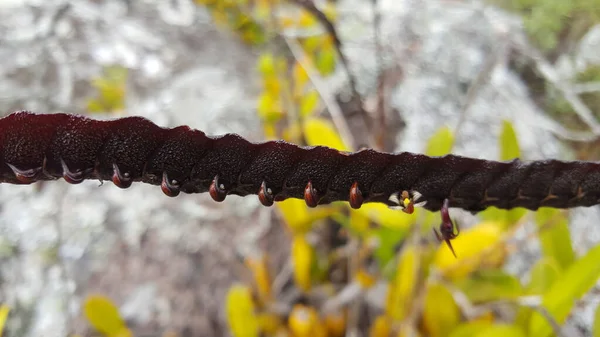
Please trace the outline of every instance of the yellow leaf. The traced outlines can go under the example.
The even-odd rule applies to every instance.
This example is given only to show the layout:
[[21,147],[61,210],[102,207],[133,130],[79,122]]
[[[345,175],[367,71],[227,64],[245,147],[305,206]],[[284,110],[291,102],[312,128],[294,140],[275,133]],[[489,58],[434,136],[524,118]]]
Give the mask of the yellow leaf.
[[258,64],[258,68],[260,72],[263,76],[272,76],[276,75],[275,63],[275,59],[272,53],[264,53],[259,56]]
[[389,337],[391,332],[391,325],[388,319],[389,318],[384,315],[379,315],[381,316],[376,317],[369,330],[369,337]]
[[350,230],[357,235],[361,236],[367,233],[370,227],[370,220],[365,212],[360,212],[354,209],[349,209],[350,221]]
[[292,69],[295,89],[296,89],[295,95],[300,96],[309,80],[309,78],[308,74],[305,69],[300,62],[295,62]]
[[430,156],[442,156],[450,153],[454,143],[454,136],[450,128],[444,126],[439,129],[429,140],[426,148],[425,153]]
[[324,5],[323,12],[331,22],[334,22],[337,18],[337,12],[335,4],[331,2],[326,2]]
[[255,312],[254,304],[252,298],[251,290],[247,287],[243,285],[234,285],[229,290],[226,296],[226,308],[228,324],[233,337],[259,337],[259,322]]
[[274,140],[278,138],[277,134],[277,130],[275,124],[275,122],[265,122],[261,124],[263,124],[263,130],[264,138],[268,140]]
[[395,321],[402,321],[410,312],[412,307],[414,292],[418,280],[419,258],[418,252],[414,246],[407,246],[402,252],[398,261],[396,275],[388,290],[388,296],[386,306],[386,314]]
[[408,214],[391,209],[387,206],[381,203],[367,203],[362,205],[360,209],[354,211],[362,214],[370,219],[374,222],[382,226],[394,229],[406,229],[415,223],[417,212],[412,214]]
[[417,330],[415,326],[408,324],[403,324],[399,326],[398,333],[394,336],[399,337],[421,337],[421,333]]
[[2,337],[4,329],[5,328],[8,317],[10,310],[10,308],[6,305],[1,305],[0,308],[0,337]]
[[[576,300],[580,298],[594,286],[600,277],[600,244],[591,249],[582,257],[573,263],[563,272],[560,275],[550,288],[543,296],[543,305],[559,324],[563,324],[574,305]],[[536,312],[531,317],[529,328],[529,336],[547,337],[551,334],[552,330],[550,326],[543,316]]]
[[205,5],[205,6],[213,4],[216,0],[194,0],[194,2],[198,5]]
[[266,94],[267,93],[273,97],[275,99],[279,99],[280,94],[281,90],[281,83],[277,77],[273,76],[265,76],[263,79],[263,83]]
[[508,337],[506,336],[515,337],[526,337],[525,332],[519,327],[515,325],[505,324],[496,324],[488,327],[474,335],[474,337]]
[[271,336],[276,334],[282,327],[282,322],[278,315],[271,313],[262,313],[256,316],[259,324],[260,330],[264,335]]
[[261,255],[260,257],[250,257],[246,259],[246,264],[252,272],[254,279],[254,283],[256,287],[259,299],[263,303],[268,303],[271,299],[271,279],[268,267],[267,260],[265,255]]
[[438,337],[447,336],[448,332],[452,330],[460,322],[461,316],[460,309],[456,304],[451,293],[443,286],[439,284],[433,283],[428,285],[425,301],[423,316],[423,322],[425,330],[430,337]]
[[314,253],[312,248],[303,235],[295,235],[292,242],[291,253],[292,262],[293,264],[295,285],[304,291],[308,291],[311,286],[311,273],[314,260]]
[[259,97],[257,109],[260,118],[267,123],[274,123],[280,120],[283,114],[282,110],[281,103],[278,96],[274,96],[266,91]]
[[376,277],[367,271],[362,268],[356,272],[355,278],[358,283],[364,288],[369,288],[373,286],[376,283],[377,279]]
[[316,63],[316,67],[318,71],[319,71],[321,75],[327,75],[331,74],[335,70],[336,64],[337,59],[335,50],[333,48],[329,48],[321,51],[317,56]]
[[483,222],[474,227],[467,230],[462,230],[459,236],[451,241],[458,258],[455,258],[445,243],[441,243],[437,251],[434,262],[435,266],[441,270],[444,275],[453,279],[459,279],[463,278],[483,265],[492,266],[496,266],[503,262],[506,252],[505,247],[499,244],[502,237],[501,227],[498,223],[490,222]]
[[329,36],[327,35],[323,36],[312,36],[305,38],[302,42],[305,52],[309,55],[313,55],[316,51],[317,49],[323,45],[324,37]]
[[294,199],[290,198],[276,204],[280,211],[285,223],[293,234],[305,233],[311,229],[314,222],[326,218],[332,214],[332,209],[329,207],[320,207],[313,209],[308,209],[304,200],[300,199]]
[[319,324],[319,318],[317,313],[315,309],[311,307],[300,304],[296,304],[293,308],[288,320],[288,325],[294,336],[295,337],[315,337],[314,334]]
[[326,315],[324,321],[327,331],[327,337],[340,337],[344,336],[346,327],[346,315],[345,311],[341,311]]
[[302,97],[300,104],[300,113],[302,117],[307,117],[315,113],[315,109],[317,108],[320,98],[319,94],[316,90],[312,90]]
[[474,322],[466,322],[459,325],[454,329],[453,329],[449,335],[449,337],[469,337],[478,336],[478,333],[482,332],[494,325],[490,322],[484,321],[476,321]]
[[313,26],[317,21],[312,14],[305,10],[302,10],[300,14],[299,23],[300,27],[305,28]]
[[289,28],[293,27],[296,23],[296,19],[295,19],[292,17],[284,16],[279,19],[279,23],[282,28]]
[[306,119],[301,128],[299,128],[297,124],[290,127],[284,132],[284,139],[294,139],[298,138],[301,131],[302,131],[309,146],[327,146],[342,151],[351,151],[344,143],[329,121],[325,119],[316,117],[311,117]]
[[125,330],[127,329],[124,321],[120,315],[117,307],[106,297],[98,295],[91,295],[86,298],[84,305],[84,313],[88,321],[96,330],[105,335],[110,336],[117,336]]
[[347,145],[343,143],[342,139],[332,126],[330,122],[321,118],[308,118],[304,124],[303,130],[308,144],[312,146],[323,145],[342,151],[350,151]]

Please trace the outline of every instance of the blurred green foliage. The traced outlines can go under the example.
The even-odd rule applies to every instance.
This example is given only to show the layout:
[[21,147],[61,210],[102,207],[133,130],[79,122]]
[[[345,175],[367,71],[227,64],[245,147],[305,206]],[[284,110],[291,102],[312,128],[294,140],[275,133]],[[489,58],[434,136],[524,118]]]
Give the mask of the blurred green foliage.
[[91,84],[96,91],[96,95],[92,98],[88,99],[87,106],[87,110],[91,113],[119,112],[125,109],[125,99],[128,70],[121,66],[110,66],[103,69],[102,75],[96,78],[92,79]]
[[562,43],[578,41],[590,28],[596,24],[600,23],[600,7],[597,0],[511,0],[507,1],[497,0],[489,0],[494,4],[515,12],[522,17],[526,30],[536,45],[543,50],[548,52],[560,47]]
[[[548,112],[551,116],[558,117],[563,121],[566,126],[573,129],[583,129],[587,126],[573,113],[573,109],[571,105],[557,90],[552,87],[547,88],[549,100],[548,106],[549,106]],[[578,73],[573,80],[574,84],[595,83],[600,83],[600,65],[598,66],[591,66]],[[600,119],[600,91],[591,91],[580,93],[579,96],[585,105],[586,104],[594,114],[596,118]]]

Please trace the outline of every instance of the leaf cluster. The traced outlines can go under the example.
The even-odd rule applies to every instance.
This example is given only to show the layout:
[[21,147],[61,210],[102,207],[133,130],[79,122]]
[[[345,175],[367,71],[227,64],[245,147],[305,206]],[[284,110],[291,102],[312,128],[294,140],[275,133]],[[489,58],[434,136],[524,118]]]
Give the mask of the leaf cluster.
[[[273,280],[267,266],[269,251],[264,252],[259,264],[256,260],[247,264],[254,277],[243,286],[254,309],[251,314],[231,313],[228,317],[231,327],[239,326],[241,321],[252,320],[247,326],[257,327],[254,334],[236,334],[232,328],[233,336],[344,336],[348,328],[358,326],[357,317],[352,315],[352,307],[365,305],[359,300],[376,288],[384,289],[385,296],[379,307],[372,310],[372,319],[358,327],[371,337],[388,336],[554,336],[553,325],[562,325],[578,300],[595,285],[600,276],[600,268],[595,261],[600,257],[600,244],[581,257],[576,256],[571,243],[567,212],[545,208],[533,213],[522,209],[506,210],[490,209],[481,213],[478,224],[463,230],[453,244],[459,258],[455,258],[445,246],[432,239],[431,227],[439,224],[439,213],[416,212],[412,215],[390,210],[383,206],[366,204],[357,211],[344,204],[336,204],[308,210],[302,200],[288,200],[278,204],[281,217],[290,234],[290,262],[293,267],[292,287],[302,294],[302,301],[289,303],[289,312],[279,313],[269,310],[282,299],[272,289]],[[315,117],[300,126],[309,145],[325,145],[347,150],[335,130],[327,120]],[[508,258],[531,240],[539,240],[543,257],[533,264],[529,274],[524,277],[506,272],[503,267]],[[520,157],[519,145],[511,123],[506,121],[500,136],[500,159],[507,160]],[[451,151],[454,138],[450,129],[442,128],[430,140],[424,151],[431,155],[442,155]],[[348,239],[340,246],[326,246],[317,234],[334,223]],[[536,224],[535,232],[523,241],[514,242],[514,233],[527,224],[529,219]],[[333,305],[354,291],[357,296],[339,306]],[[341,282],[332,277],[336,272],[345,272],[348,276]],[[546,312],[550,319],[539,312]]]

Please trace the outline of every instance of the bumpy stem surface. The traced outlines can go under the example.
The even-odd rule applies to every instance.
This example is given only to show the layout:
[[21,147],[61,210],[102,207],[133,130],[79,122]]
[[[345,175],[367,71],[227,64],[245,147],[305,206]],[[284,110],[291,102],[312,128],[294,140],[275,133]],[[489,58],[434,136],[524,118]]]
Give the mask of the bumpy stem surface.
[[431,211],[439,211],[444,200],[449,199],[449,206],[477,212],[493,206],[503,209],[522,207],[532,210],[542,207],[568,208],[597,205],[600,201],[600,164],[593,162],[548,160],[527,162],[516,160],[509,162],[490,161],[451,155],[432,157],[407,152],[392,154],[368,149],[348,154],[324,146],[303,147],[282,141],[252,143],[235,134],[212,137],[186,126],[163,128],[142,117],[129,117],[106,121],[100,121],[77,115],[63,114],[36,114],[20,110],[0,119],[0,183],[29,184],[36,181],[62,178],[71,183],[79,183],[85,179],[112,180],[118,187],[125,188],[138,181],[160,186],[165,195],[175,196],[181,193],[209,193],[214,200],[223,201],[230,194],[245,196],[255,193],[266,207],[288,198],[301,198],[311,207],[336,201],[348,201],[352,207],[359,208],[364,202],[381,202],[391,206],[403,206],[399,195],[417,196],[414,201]]

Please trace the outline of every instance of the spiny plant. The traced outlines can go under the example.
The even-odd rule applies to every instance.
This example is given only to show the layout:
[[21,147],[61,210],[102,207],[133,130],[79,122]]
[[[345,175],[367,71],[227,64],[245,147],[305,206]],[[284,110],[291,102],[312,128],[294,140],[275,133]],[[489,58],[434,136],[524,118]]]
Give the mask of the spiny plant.
[[[381,319],[366,324],[403,335],[417,332],[435,336],[436,313],[427,313],[426,300],[431,286],[455,302],[446,305],[457,308],[452,315],[460,318],[438,333],[442,335],[471,323],[486,312],[490,324],[476,325],[482,329],[505,329],[521,335],[546,336],[552,332],[549,322],[564,322],[575,301],[594,285],[600,274],[597,259],[600,255],[600,245],[577,259],[571,246],[566,215],[560,210],[542,207],[546,201],[552,207],[589,206],[598,202],[598,190],[591,179],[598,170],[598,163],[582,162],[537,161],[526,163],[485,161],[449,155],[438,157],[410,154],[387,154],[371,150],[348,153],[330,147],[343,143],[326,121],[314,116],[301,126],[310,147],[301,147],[285,142],[250,143],[233,134],[214,138],[187,127],[161,128],[144,118],[131,117],[105,121],[95,121],[81,116],[62,114],[43,115],[19,112],[0,119],[2,163],[0,178],[4,183],[25,184],[61,177],[75,185],[87,179],[112,180],[115,185],[127,189],[135,180],[159,185],[165,194],[208,192],[215,201],[223,201],[228,194],[257,194],[262,205],[269,206],[278,201],[291,234],[291,259],[294,271],[292,285],[301,295],[289,311],[271,312],[278,295],[271,292],[269,272],[263,260],[249,260],[248,264],[255,276],[252,303],[244,306],[254,313],[249,318],[232,309],[229,320],[232,327],[251,325],[264,334],[281,320],[276,330],[302,336],[300,331],[329,331],[324,321],[345,322],[342,332],[357,324],[357,316],[348,317],[352,302],[363,296],[376,283],[387,285],[387,299],[381,306]],[[501,267],[511,249],[509,238],[523,223],[524,210],[519,205],[535,210],[544,255],[542,285],[530,284],[531,294],[517,277],[502,271]],[[345,229],[355,246],[320,246],[311,235],[316,226],[315,219],[331,218]],[[481,213],[482,223],[464,230],[459,237],[448,237],[449,209],[441,203]],[[431,243],[424,231],[432,229],[440,215],[432,218],[415,207],[419,202],[424,209],[441,213],[443,239],[455,239],[456,253]],[[413,185],[398,185],[405,177],[394,172],[409,172],[414,164],[413,155],[432,164],[437,175],[416,174]],[[498,318],[493,309],[500,302],[508,301],[522,312],[519,321],[491,324]],[[431,141],[426,154],[450,153],[453,135],[443,128]],[[513,147],[503,147],[503,156],[512,156],[518,153],[514,132],[506,122],[502,138]],[[490,169],[492,174],[487,186],[467,190],[455,187],[459,181],[490,176]],[[540,296],[533,309],[544,308],[552,318],[548,319],[528,309],[532,295]],[[251,320],[255,312],[262,312],[269,317],[269,328]],[[333,283],[329,278],[341,265],[346,267],[337,272],[349,275]],[[532,180],[539,181],[545,191],[523,188]],[[484,199],[470,200],[461,195],[465,192],[483,195]],[[494,176],[494,166],[508,165],[501,177]],[[325,205],[319,212],[309,212],[306,206]],[[551,176],[538,173],[558,165]],[[487,200],[493,205],[508,209],[481,207]],[[440,298],[431,301],[437,312]],[[578,184],[564,184],[577,176]],[[408,201],[402,197],[407,190],[411,193]],[[460,160],[468,160],[471,165],[462,165]],[[451,222],[449,233],[454,234]],[[490,189],[500,182],[498,189]]]
[[[268,268],[269,251],[245,258],[252,277],[232,286],[224,302],[230,330],[233,337],[284,336],[340,336],[357,329],[371,337],[396,336],[549,336],[557,333],[555,326],[564,323],[577,300],[593,287],[599,276],[600,245],[580,257],[574,253],[568,228],[568,211],[539,206],[562,207],[597,204],[599,189],[594,185],[596,164],[583,162],[505,162],[521,157],[515,132],[506,121],[500,138],[502,162],[464,160],[482,165],[472,172],[453,162],[462,158],[450,155],[454,141],[452,131],[444,128],[432,137],[423,155],[410,154],[395,164],[401,174],[386,182],[383,197],[377,200],[369,186],[374,180],[355,173],[374,170],[369,159],[347,153],[351,150],[327,120],[318,116],[321,101],[306,69],[314,67],[324,77],[336,67],[336,57],[331,36],[325,34],[300,40],[307,58],[293,61],[267,51],[258,60],[265,90],[258,101],[257,111],[262,118],[266,137],[317,146],[342,172],[315,165],[297,172],[299,183],[282,189],[276,167],[290,159],[296,165],[315,151],[280,142],[251,144],[232,134],[216,139],[185,127],[165,129],[139,118],[100,122],[67,115],[44,116],[37,125],[30,114],[21,113],[24,124],[10,123],[2,134],[2,180],[13,184],[62,177],[73,184],[89,178],[108,180],[125,189],[135,180],[160,185],[163,192],[173,197],[182,192],[209,192],[214,200],[223,201],[228,193],[257,194],[261,204],[276,206],[290,235],[291,278],[282,286],[273,280],[277,272]],[[204,1],[215,17],[250,43],[264,43],[265,23],[255,18],[261,16],[241,9],[248,1]],[[109,299],[93,296],[87,299],[84,311],[92,326],[106,337],[127,336],[132,334]],[[452,194],[453,188],[443,187],[445,177],[485,176],[488,165],[506,168],[505,195],[486,194],[482,184],[459,190],[481,196],[472,200]],[[450,207],[461,207],[478,213],[479,223],[462,229],[452,242],[457,255],[434,239],[433,230],[449,218],[442,206],[447,199]],[[509,256],[530,240],[541,240],[542,258],[532,266],[528,281],[508,273],[502,267]],[[246,185],[236,178],[243,176],[236,170],[240,158],[253,158],[256,167]],[[516,243],[512,235],[524,226],[530,218],[537,226],[536,234]],[[419,188],[400,180],[411,170],[430,173]],[[194,172],[194,153],[210,154],[217,163],[213,168],[204,163]],[[332,226],[339,227],[336,243],[327,243],[319,233]],[[319,24],[309,14],[303,20],[281,19],[281,25]],[[283,2],[261,1],[251,3],[264,15],[266,8]],[[382,287],[384,297],[367,307],[365,300]],[[441,171],[419,170],[419,160],[430,161]],[[316,172],[327,175],[321,186],[311,176]],[[349,178],[338,186],[329,184],[337,177]],[[484,195],[490,204],[480,208]],[[362,153],[384,158],[371,150]],[[534,214],[517,205],[537,210]],[[66,140],[66,133],[74,137],[73,142]],[[531,189],[518,189],[529,182]],[[384,169],[395,166],[387,162]]]

